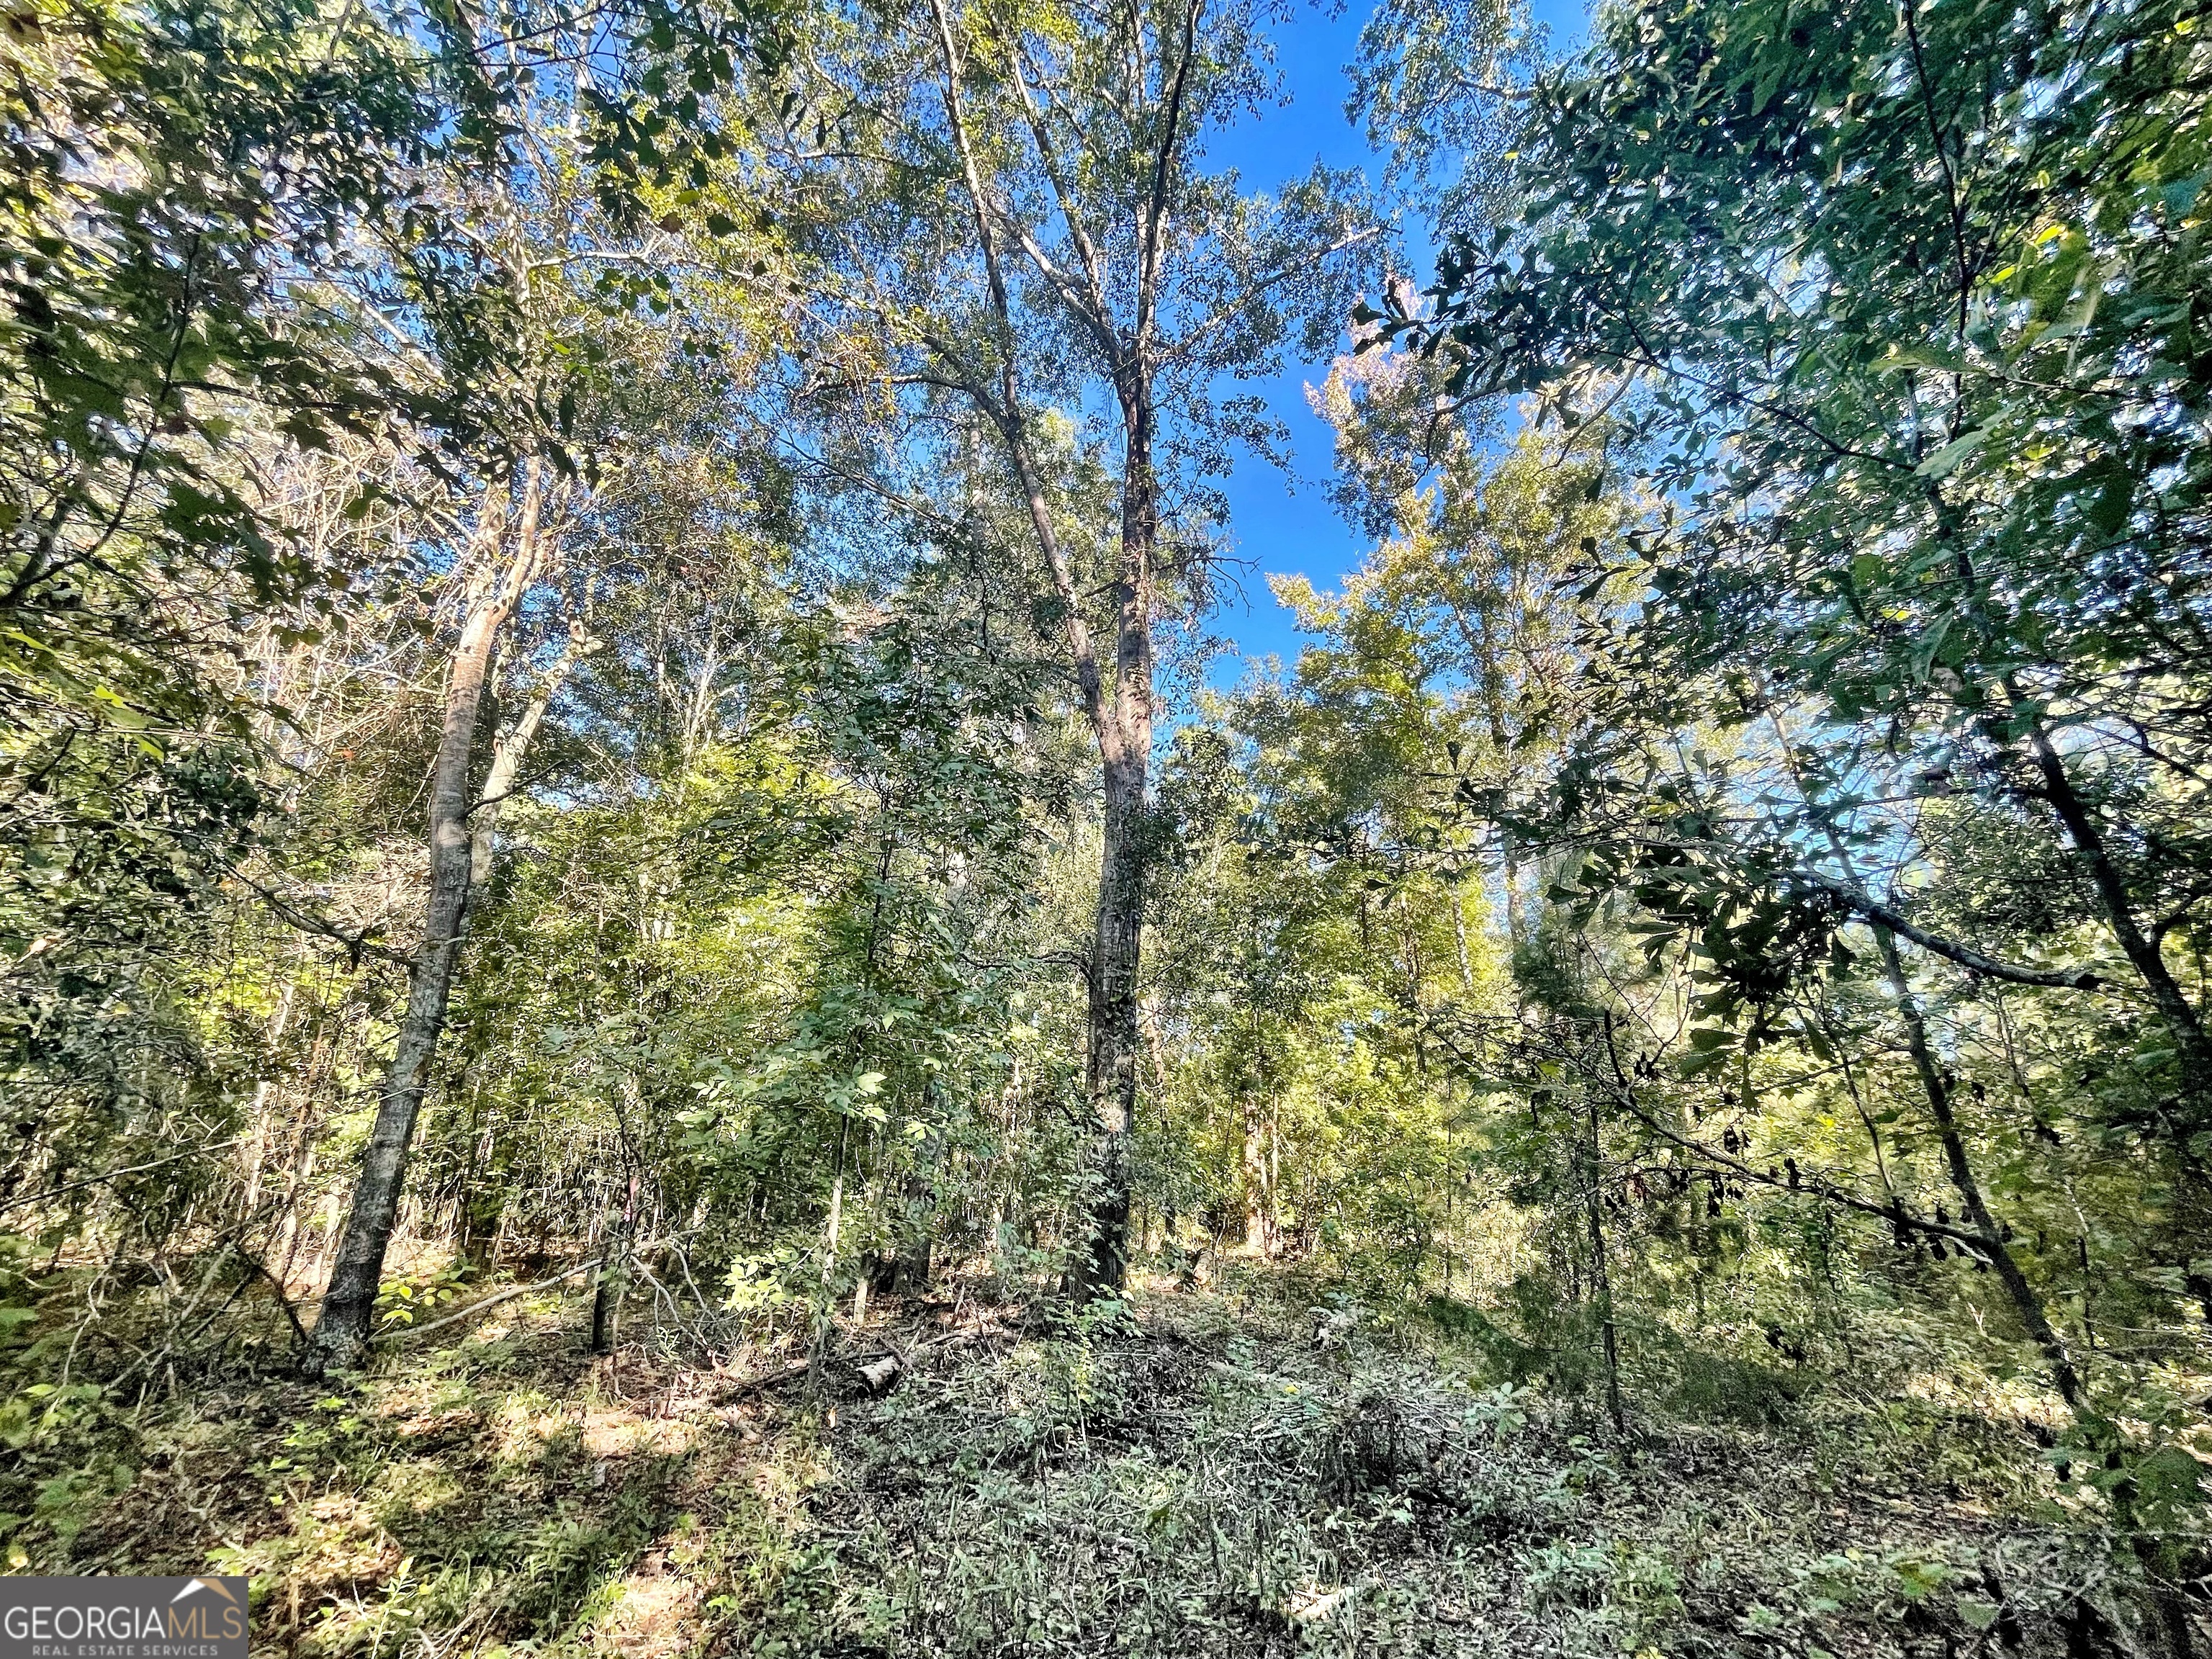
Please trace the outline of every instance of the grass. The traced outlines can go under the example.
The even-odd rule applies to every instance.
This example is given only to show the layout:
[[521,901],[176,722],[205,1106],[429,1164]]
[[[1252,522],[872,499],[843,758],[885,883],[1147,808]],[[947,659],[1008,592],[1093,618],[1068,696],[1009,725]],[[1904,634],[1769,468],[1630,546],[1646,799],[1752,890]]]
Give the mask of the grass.
[[[788,1352],[754,1352],[711,1369],[641,1346],[602,1361],[582,1353],[576,1306],[514,1304],[342,1389],[272,1380],[139,1411],[130,1480],[94,1487],[72,1525],[26,1524],[13,1544],[12,1571],[241,1571],[253,1578],[256,1650],[329,1658],[507,1659],[531,1655],[1561,1655],[2124,1652],[2137,1623],[2123,1556],[2054,1504],[2025,1436],[1985,1424],[1979,1441],[1944,1434],[1942,1416],[1655,1425],[1617,1446],[1583,1406],[1510,1385],[1433,1328],[1379,1331],[1352,1306],[1313,1308],[1264,1274],[1223,1295],[1151,1290],[1108,1316],[1047,1331],[1006,1307],[963,1318],[939,1307],[841,1334],[818,1385],[754,1386],[789,1369]],[[896,1387],[871,1395],[856,1364],[887,1352],[907,1358]],[[1915,1482],[1907,1464],[1948,1445],[1965,1479]]]

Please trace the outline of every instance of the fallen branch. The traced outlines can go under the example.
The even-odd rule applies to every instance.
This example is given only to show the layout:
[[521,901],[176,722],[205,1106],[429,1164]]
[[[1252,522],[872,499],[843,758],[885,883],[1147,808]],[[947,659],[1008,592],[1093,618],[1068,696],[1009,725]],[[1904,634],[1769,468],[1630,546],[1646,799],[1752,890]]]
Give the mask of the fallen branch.
[[805,1377],[812,1368],[812,1361],[800,1362],[735,1385],[719,1395],[715,1402],[719,1406],[727,1406],[749,1396]]
[[552,1286],[600,1265],[595,1258],[581,1261],[544,1280],[510,1287],[481,1299],[465,1309],[422,1325],[404,1327],[385,1334],[419,1336],[468,1319],[501,1304]]

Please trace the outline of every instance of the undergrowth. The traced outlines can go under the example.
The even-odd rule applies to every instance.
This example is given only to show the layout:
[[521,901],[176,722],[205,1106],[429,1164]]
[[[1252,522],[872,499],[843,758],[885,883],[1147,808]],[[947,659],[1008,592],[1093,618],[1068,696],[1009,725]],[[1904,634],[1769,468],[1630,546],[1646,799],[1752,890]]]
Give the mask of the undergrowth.
[[[787,1350],[704,1370],[641,1346],[599,1362],[580,1352],[575,1308],[511,1304],[465,1340],[343,1387],[267,1380],[139,1409],[126,1437],[111,1422],[75,1507],[18,1519],[8,1557],[11,1571],[240,1571],[252,1577],[257,1647],[319,1659],[512,1659],[523,1654],[1034,1655],[2124,1653],[2134,1645],[2137,1599],[2123,1552],[2060,1506],[2023,1437],[1960,1443],[1960,1480],[1892,1482],[1887,1473],[1943,1445],[1942,1413],[1879,1420],[1801,1412],[1793,1426],[1647,1422],[1619,1443],[1581,1402],[1501,1379],[1446,1329],[1378,1330],[1355,1303],[1311,1304],[1264,1279],[1225,1295],[1152,1293],[1048,1329],[1010,1308],[957,1322],[942,1307],[838,1334],[830,1362],[807,1376]],[[857,1368],[889,1354],[903,1363],[888,1391],[872,1395]]]

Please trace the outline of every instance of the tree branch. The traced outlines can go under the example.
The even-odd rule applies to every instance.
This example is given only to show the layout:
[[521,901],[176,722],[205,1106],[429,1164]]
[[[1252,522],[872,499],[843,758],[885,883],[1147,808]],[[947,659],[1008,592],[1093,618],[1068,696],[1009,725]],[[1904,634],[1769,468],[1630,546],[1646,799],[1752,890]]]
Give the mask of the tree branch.
[[1205,0],[1190,0],[1185,16],[1182,46],[1170,88],[1166,119],[1156,157],[1150,204],[1145,218],[1138,275],[1135,338],[1141,352],[1149,338],[1158,276],[1158,241],[1165,216],[1167,198],[1173,173],[1174,155],[1179,141],[1183,99],[1194,46],[1194,34]]
[[1978,975],[2023,985],[2089,991],[2103,989],[2104,981],[2095,973],[2084,970],[2051,970],[2026,968],[2003,962],[1922,929],[1898,911],[1841,880],[1810,869],[1796,868],[1787,872],[1786,879],[1804,882],[1835,898],[1864,921],[1879,925],[1927,951]]

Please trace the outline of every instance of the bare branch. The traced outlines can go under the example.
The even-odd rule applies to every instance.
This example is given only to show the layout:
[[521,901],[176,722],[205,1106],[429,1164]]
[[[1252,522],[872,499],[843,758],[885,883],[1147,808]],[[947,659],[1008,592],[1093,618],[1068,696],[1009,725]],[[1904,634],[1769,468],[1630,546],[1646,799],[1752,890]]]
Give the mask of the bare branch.
[[1182,49],[1171,85],[1165,122],[1156,157],[1150,205],[1146,216],[1138,274],[1136,337],[1140,352],[1149,341],[1158,280],[1158,241],[1164,220],[1176,151],[1179,142],[1184,95],[1194,46],[1194,35],[1205,0],[1188,0]]
[[1269,289],[1304,272],[1334,255],[1381,234],[1381,226],[1369,226],[1309,253],[1248,285],[1220,308],[1190,330],[1182,340],[1162,354],[1162,362],[1171,362],[1188,354],[1211,331],[1224,324],[1245,306]]

